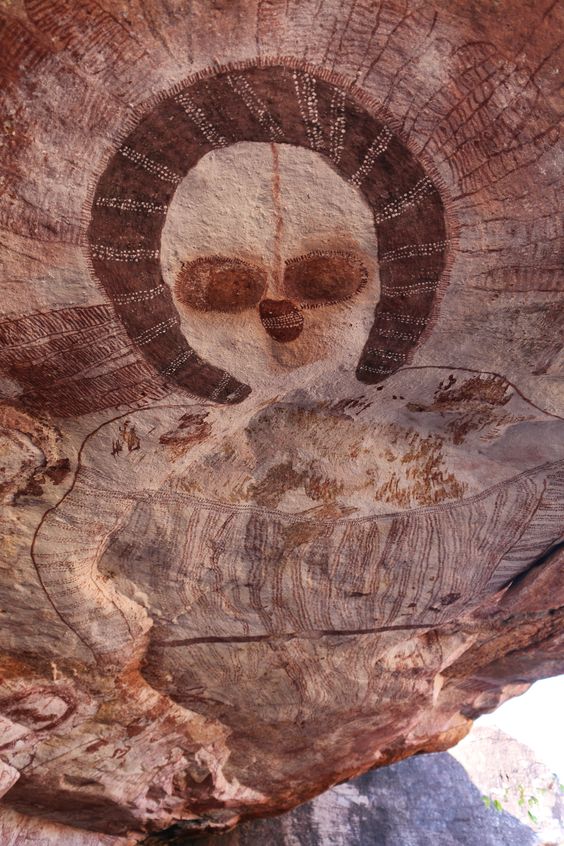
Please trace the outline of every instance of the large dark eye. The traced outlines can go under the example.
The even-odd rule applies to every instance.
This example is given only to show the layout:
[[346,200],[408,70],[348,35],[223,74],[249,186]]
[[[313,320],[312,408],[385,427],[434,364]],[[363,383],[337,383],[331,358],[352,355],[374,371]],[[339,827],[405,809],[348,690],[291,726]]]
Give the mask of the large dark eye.
[[204,311],[235,312],[242,311],[258,304],[266,286],[266,273],[258,267],[235,258],[213,256],[200,258],[184,264],[176,279],[175,292],[178,299],[184,305]]
[[354,253],[329,252],[314,252],[287,261],[284,277],[285,294],[305,308],[341,302],[348,299],[358,292],[367,282],[367,272],[364,265]]

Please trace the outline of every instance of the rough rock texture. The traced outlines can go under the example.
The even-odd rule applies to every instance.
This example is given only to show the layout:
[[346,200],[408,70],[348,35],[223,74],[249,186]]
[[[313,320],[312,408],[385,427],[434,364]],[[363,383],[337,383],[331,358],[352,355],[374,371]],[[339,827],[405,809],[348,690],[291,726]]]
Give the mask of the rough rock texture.
[[[562,846],[564,842],[564,801],[556,777],[536,759],[530,749],[500,731],[475,727],[452,752],[418,756],[366,774],[351,782],[340,785],[284,816],[249,822],[225,836],[213,835],[198,841],[201,846]],[[501,801],[502,809],[487,808],[483,798]],[[537,825],[528,816],[528,809],[539,820]],[[520,786],[526,800],[520,805]]]
[[[368,773],[350,782],[336,786],[315,799],[282,816],[248,821],[227,834],[196,836],[198,846],[562,846],[564,842],[564,797],[557,779],[535,756],[529,748],[496,729],[475,728],[450,752],[421,755]],[[131,846],[133,840],[74,830],[25,817],[12,811],[0,811],[0,835],[5,835],[2,846],[18,846],[40,837],[41,846]],[[144,846],[184,846],[195,841],[188,825],[177,823],[164,831],[148,836],[143,842]],[[502,804],[501,811],[493,808],[495,798]]]
[[530,748],[496,728],[477,725],[450,753],[464,768],[481,794],[493,803],[497,800],[505,811],[535,831],[539,843],[543,846],[561,846],[564,842],[564,788],[557,775],[546,766]]
[[471,719],[542,676],[562,671],[564,451],[562,385],[558,372],[562,318],[558,303],[561,173],[559,67],[562,9],[555,1],[282,0],[5,0],[0,5],[0,199],[1,369],[2,567],[0,571],[0,783],[8,813],[121,838],[146,834],[188,819],[194,831],[289,808],[343,779],[420,751],[448,748],[467,731]]

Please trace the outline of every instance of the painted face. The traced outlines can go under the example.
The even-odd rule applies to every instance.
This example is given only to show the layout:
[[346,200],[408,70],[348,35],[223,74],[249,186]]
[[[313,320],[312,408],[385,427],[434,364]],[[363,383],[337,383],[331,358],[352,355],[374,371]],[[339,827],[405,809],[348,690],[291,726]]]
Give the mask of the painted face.
[[372,213],[357,187],[346,183],[317,153],[288,145],[252,143],[237,144],[204,157],[177,189],[162,233],[161,254],[164,281],[169,285],[186,334],[199,354],[230,370],[253,386],[253,391],[287,389],[297,380],[293,372],[299,367],[306,379],[308,367],[322,360],[336,370],[342,367],[352,370],[361,353],[379,295],[376,237]]
[[[280,369],[313,366],[324,358],[364,383],[380,383],[405,364],[426,328],[446,265],[448,239],[442,197],[423,166],[362,93],[302,69],[276,65],[219,71],[202,77],[159,100],[126,137],[97,183],[88,234],[92,269],[110,297],[135,347],[158,373],[184,391],[221,403],[239,403],[266,381],[274,388],[285,385]],[[380,286],[371,260],[376,258],[376,230]],[[346,325],[344,305],[353,309]]]

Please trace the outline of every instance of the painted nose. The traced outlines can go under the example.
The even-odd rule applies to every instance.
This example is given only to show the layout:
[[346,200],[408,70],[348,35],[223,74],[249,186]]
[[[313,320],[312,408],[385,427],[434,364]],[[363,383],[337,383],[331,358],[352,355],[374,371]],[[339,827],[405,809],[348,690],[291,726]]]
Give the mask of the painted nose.
[[302,313],[294,303],[288,300],[263,299],[259,305],[259,311],[262,324],[268,334],[275,340],[279,342],[288,342],[297,338],[302,331],[304,322]]

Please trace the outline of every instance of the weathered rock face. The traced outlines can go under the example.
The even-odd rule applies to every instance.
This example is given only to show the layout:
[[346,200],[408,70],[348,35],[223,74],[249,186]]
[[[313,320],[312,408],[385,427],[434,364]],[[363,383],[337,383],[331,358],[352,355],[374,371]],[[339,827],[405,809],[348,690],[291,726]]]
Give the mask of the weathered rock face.
[[[536,759],[531,750],[499,731],[475,727],[453,752],[418,756],[366,774],[350,782],[336,786],[318,798],[281,817],[249,821],[227,835],[211,835],[198,842],[203,846],[344,846],[558,846],[564,842],[564,801],[556,777]],[[158,846],[166,841],[162,835],[155,835],[154,846]],[[174,830],[168,830],[168,842],[174,845]],[[501,803],[499,810],[490,805],[495,798]],[[182,834],[178,827],[177,843],[182,843]]]
[[534,831],[540,846],[555,846],[564,841],[564,792],[558,776],[549,769],[529,747],[494,727],[484,727],[478,724],[472,730],[451,753],[464,768],[489,807],[495,807],[496,800],[505,812]]
[[193,831],[289,808],[345,778],[420,751],[447,748],[466,732],[471,719],[539,678],[562,670],[562,393],[557,371],[562,315],[558,310],[559,242],[558,50],[561,11],[552,2],[381,2],[117,2],[10,0],[0,10],[2,101],[0,161],[1,283],[3,287],[1,449],[3,512],[0,781],[8,813],[125,838],[190,820]]
[[[248,821],[228,833],[196,836],[199,846],[399,846],[561,846],[564,832],[564,800],[557,777],[538,761],[530,749],[498,730],[475,727],[453,751],[419,756],[367,773],[352,781],[338,785],[315,799],[281,816]],[[6,833],[6,846],[40,841],[42,846],[131,846],[133,839],[101,835],[36,820],[5,810],[0,816],[0,835]],[[194,841],[190,823],[179,822],[142,840],[144,846],[183,846]],[[492,805],[495,798],[502,804],[499,810]]]

